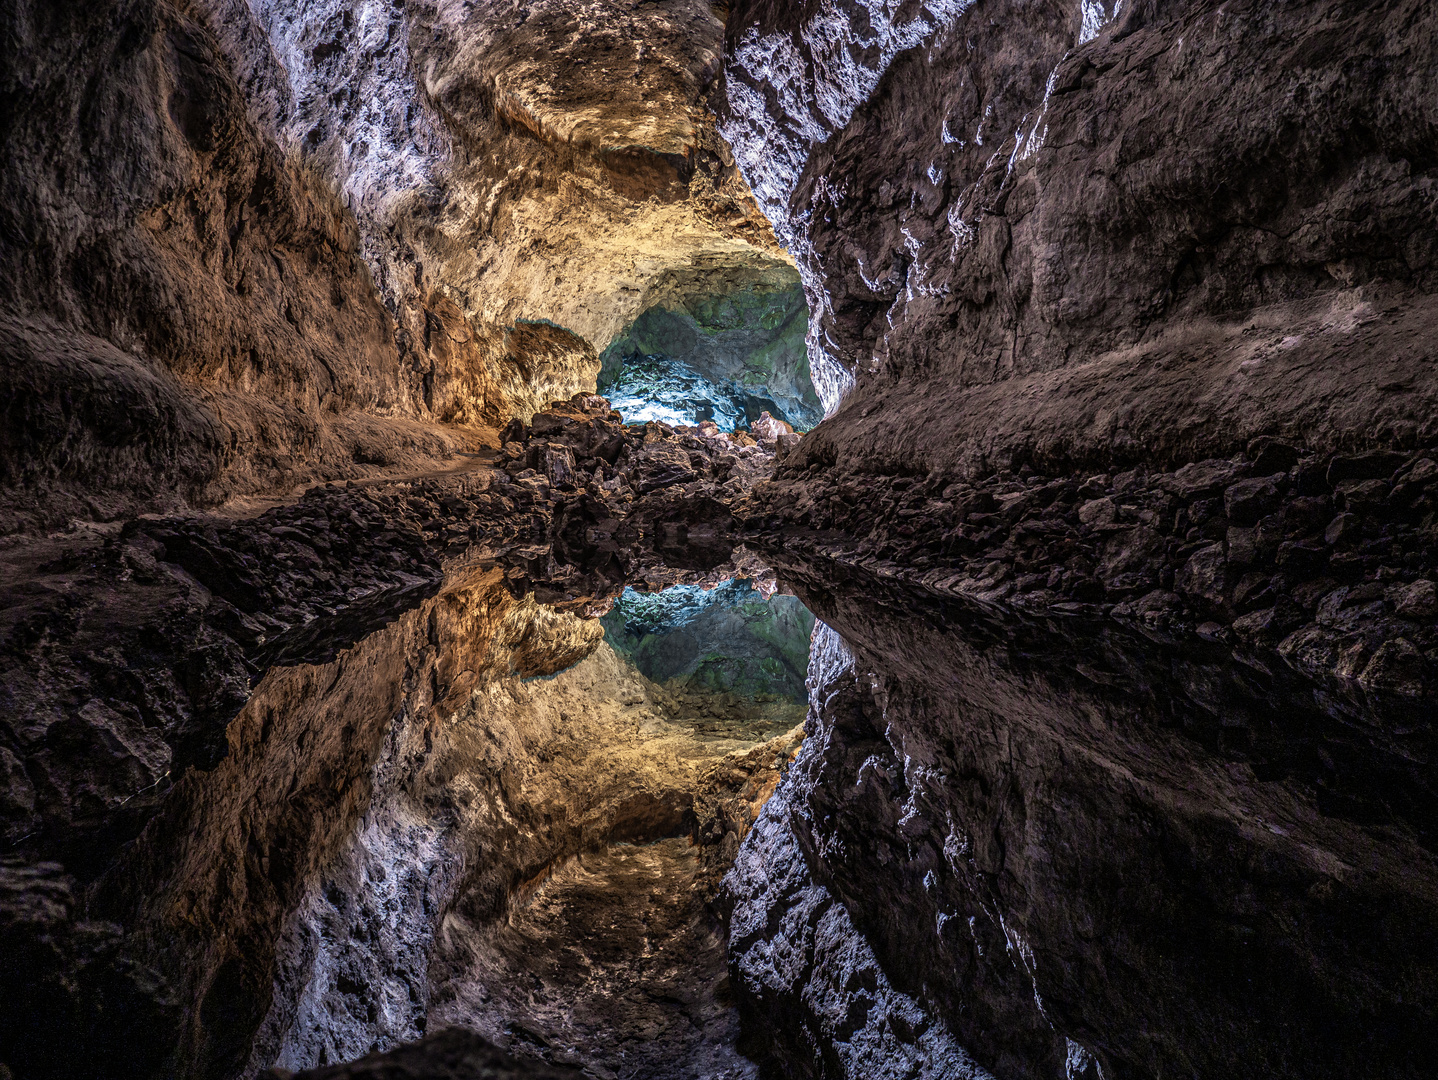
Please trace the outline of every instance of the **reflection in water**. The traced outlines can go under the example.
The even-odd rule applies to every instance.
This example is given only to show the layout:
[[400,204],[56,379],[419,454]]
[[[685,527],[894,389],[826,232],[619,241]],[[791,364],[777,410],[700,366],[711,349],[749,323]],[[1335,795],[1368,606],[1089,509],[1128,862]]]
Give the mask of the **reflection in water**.
[[[730,883],[734,905],[730,950],[750,1034],[782,1074],[810,1075],[816,1045],[838,1056],[822,1075],[901,1075],[933,1023],[948,1025],[973,1058],[1002,1076],[1424,1076],[1438,1033],[1438,903],[1431,723],[1397,699],[1336,700],[1270,658],[1104,622],[1025,617],[1005,609],[940,601],[783,558],[777,570],[844,642],[816,652],[810,678],[815,702],[803,751],[745,845]],[[804,924],[820,927],[811,952],[777,960]],[[859,966],[841,987],[832,980],[837,957]],[[905,994],[920,1006],[919,1019],[893,1003]],[[843,907],[843,926],[824,915],[834,903]]]
[[642,593],[628,587],[603,622],[607,640],[616,651],[630,660],[645,676],[675,694],[720,696],[736,708],[742,701],[785,715],[793,723],[801,722],[808,699],[805,683],[814,618],[796,597],[776,593],[766,596],[748,579],[736,579],[707,590],[699,586],[678,586],[655,593]]
[[584,1067],[592,1074],[690,1078],[756,1075],[737,1049],[738,1013],[725,991],[726,965],[721,923],[710,903],[740,844],[798,744],[811,618],[794,597],[764,596],[748,581],[627,595],[615,616],[601,624],[510,597],[494,575],[476,589],[443,593],[426,616],[445,675],[416,681],[369,778],[372,795],[350,842],[312,880],[280,938],[274,1000],[251,1059],[251,1070],[271,1062],[296,1070],[349,1059],[451,1025],[478,1033],[521,1057]]

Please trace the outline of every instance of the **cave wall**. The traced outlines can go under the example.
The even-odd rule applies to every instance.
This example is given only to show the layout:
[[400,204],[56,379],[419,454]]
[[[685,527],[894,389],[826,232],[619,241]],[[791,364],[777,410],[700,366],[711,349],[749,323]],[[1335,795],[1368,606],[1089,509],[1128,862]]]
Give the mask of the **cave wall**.
[[393,5],[347,0],[300,6],[218,0],[149,0],[88,5],[11,2],[2,15],[19,59],[5,73],[3,278],[4,532],[290,492],[308,482],[389,472],[423,472],[491,440],[484,430],[594,387],[601,351],[644,310],[729,285],[793,275],[706,112],[724,27],[709,5],[685,0],[574,12],[568,4]]
[[[259,4],[258,15],[296,86],[294,106],[280,124],[286,138],[307,148],[353,207],[378,286],[411,340],[424,341],[433,369],[436,415],[452,422],[528,416],[549,400],[594,387],[599,353],[644,310],[696,289],[723,292],[726,278],[764,278],[792,270],[715,131],[706,100],[718,67],[724,25],[709,4],[685,0],[646,5],[616,0],[579,9],[565,3],[428,3],[397,10],[383,4],[330,0],[298,10],[283,4]],[[534,348],[521,328],[539,323],[551,328],[546,348]]]
[[356,462],[418,465],[446,455],[465,440],[406,422],[425,414],[421,377],[402,362],[393,321],[380,303],[360,254],[354,220],[319,174],[298,155],[284,152],[251,118],[245,94],[204,9],[186,3],[32,4],[17,0],[4,11],[15,60],[6,70],[0,293],[4,299],[4,529],[116,515],[126,510],[218,501],[234,493],[290,488],[307,477],[353,475]]
[[787,7],[759,2],[736,5],[727,26],[725,133],[759,200],[799,263],[813,314],[809,359],[829,411],[856,385],[844,415],[809,442],[809,458],[912,473],[1149,460],[1176,462],[1232,453],[1255,435],[1285,435],[1321,449],[1402,444],[1433,434],[1434,368],[1420,340],[1432,332],[1435,259],[1431,96],[1434,20],[1423,4],[1010,4],[997,0],[920,6],[840,0]]
[[861,594],[798,560],[780,567],[827,625],[818,632],[810,670],[811,709],[799,758],[744,844],[731,876],[730,961],[756,1055],[778,1076],[907,1077],[919,1061],[943,1076],[1084,1077],[1226,1076],[1255,1071],[1267,1076],[1424,1075],[1433,1032],[1434,798],[1424,765],[1433,737],[1423,707],[1375,692],[1342,700],[1251,652],[1237,665],[1230,646],[1052,616],[1025,619],[970,603],[946,604],[873,581]]

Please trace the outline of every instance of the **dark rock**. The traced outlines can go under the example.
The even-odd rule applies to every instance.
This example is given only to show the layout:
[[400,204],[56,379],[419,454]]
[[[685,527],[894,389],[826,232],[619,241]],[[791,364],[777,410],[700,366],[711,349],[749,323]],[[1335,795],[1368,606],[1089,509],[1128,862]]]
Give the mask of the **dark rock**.
[[1236,567],[1245,567],[1254,563],[1258,557],[1258,549],[1254,529],[1230,527],[1226,533],[1227,560]]
[[1370,513],[1384,505],[1391,490],[1390,485],[1384,480],[1368,480],[1364,481],[1346,481],[1340,484],[1335,493],[1335,502],[1348,511],[1365,511]]
[[1240,526],[1252,526],[1278,506],[1279,493],[1271,482],[1263,477],[1240,481],[1224,490],[1224,505],[1226,514],[1233,523]]
[[1086,525],[1105,525],[1113,523],[1116,513],[1116,506],[1111,498],[1100,498],[1083,503],[1078,510],[1079,521]]
[[1331,519],[1331,502],[1324,496],[1301,496],[1286,503],[1282,509],[1282,518],[1285,538],[1294,539],[1320,533]]
[[1333,519],[1326,528],[1324,534],[1325,541],[1331,545],[1337,545],[1355,539],[1359,530],[1359,517],[1352,513],[1342,513]]
[[1422,579],[1392,590],[1391,595],[1396,614],[1407,618],[1430,619],[1438,615],[1438,589],[1432,581]]
[[1159,482],[1167,489],[1185,500],[1204,499],[1219,495],[1249,473],[1251,468],[1248,464],[1219,459],[1187,464]]
[[1309,577],[1322,573],[1328,561],[1329,552],[1322,544],[1311,541],[1286,541],[1279,545],[1276,555],[1277,565],[1289,575],[1299,577]]
[[1335,488],[1347,481],[1363,481],[1386,480],[1408,459],[1406,454],[1396,451],[1375,450],[1361,454],[1335,457],[1327,469],[1326,478],[1329,488]]
[[1194,553],[1185,564],[1175,580],[1175,591],[1194,597],[1213,607],[1218,607],[1225,603],[1228,584],[1228,568],[1222,544],[1210,544]]
[[1388,691],[1408,697],[1420,697],[1426,693],[1430,665],[1418,650],[1404,638],[1399,637],[1383,642],[1358,676],[1358,680],[1365,688]]
[[1298,464],[1300,456],[1300,450],[1293,445],[1271,437],[1261,437],[1250,441],[1246,451],[1252,460],[1254,471],[1259,475],[1270,475],[1277,472],[1286,471]]
[[1272,603],[1275,597],[1275,592],[1272,586],[1272,579],[1266,575],[1258,573],[1247,573],[1239,582],[1234,591],[1233,602],[1235,609],[1242,611],[1248,611],[1255,607]]

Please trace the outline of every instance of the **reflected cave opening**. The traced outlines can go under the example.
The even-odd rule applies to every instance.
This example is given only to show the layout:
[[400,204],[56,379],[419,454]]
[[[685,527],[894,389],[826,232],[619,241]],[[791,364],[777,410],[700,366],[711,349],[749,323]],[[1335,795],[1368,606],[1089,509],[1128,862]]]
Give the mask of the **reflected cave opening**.
[[772,738],[801,724],[808,704],[806,677],[815,618],[797,597],[763,587],[750,578],[735,578],[708,589],[698,585],[680,585],[649,594],[628,587],[602,620],[606,641],[615,652],[694,716],[694,724],[701,733],[729,732],[731,737]]

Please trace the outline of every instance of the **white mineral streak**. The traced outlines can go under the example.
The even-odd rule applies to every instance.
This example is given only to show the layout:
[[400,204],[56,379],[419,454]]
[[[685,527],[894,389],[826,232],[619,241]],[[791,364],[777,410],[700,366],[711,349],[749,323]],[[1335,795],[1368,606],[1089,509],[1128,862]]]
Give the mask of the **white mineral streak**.
[[1100,1080],[1104,1080],[1105,1075],[1102,1067],[1085,1047],[1071,1039],[1066,1039],[1065,1080],[1075,1080],[1084,1075],[1090,1066],[1094,1067]]
[[727,92],[730,116],[719,128],[760,205],[798,265],[811,306],[809,357],[814,386],[827,414],[832,414],[854,385],[853,361],[836,356],[816,328],[831,308],[822,273],[807,243],[789,202],[813,147],[843,128],[872,93],[897,54],[922,43],[960,17],[974,0],[935,0],[920,6],[897,0],[823,0],[798,34],[802,48],[788,32],[762,34],[753,26],[744,33],[728,63]]
[[289,78],[290,97],[288,113],[278,117],[278,136],[292,147],[300,147],[327,172],[358,221],[363,251],[383,295],[394,302],[398,288],[386,230],[397,206],[428,186],[449,160],[450,148],[441,123],[430,114],[410,67],[408,48],[411,24],[406,7],[383,0],[319,0],[301,5],[284,0],[248,0],[255,19],[268,37],[271,49]]
[[[845,1077],[907,1076],[920,1080],[992,1080],[991,1075],[974,1061],[941,1019],[929,1016],[918,1002],[892,987],[870,946],[855,927],[845,906],[826,887],[814,883],[779,797],[770,800],[743,846],[725,884],[737,901],[730,920],[731,967],[751,995],[761,1000],[796,999],[809,1025],[833,1053]],[[895,1030],[917,1032],[911,1042],[895,1038]],[[863,1024],[855,1029],[852,1017],[862,1015]]]
[[1019,161],[1026,160],[1042,148],[1047,137],[1048,127],[1046,120],[1048,106],[1055,84],[1059,68],[1068,55],[1067,51],[1051,72],[1046,83],[1045,93],[1037,116],[1027,135],[1021,139],[1016,151]]
[[1081,26],[1077,43],[1081,45],[1093,39],[1112,21],[1118,17],[1122,4],[1122,0],[1113,4],[1111,10],[1105,0],[1081,0],[1080,10],[1081,14]]

